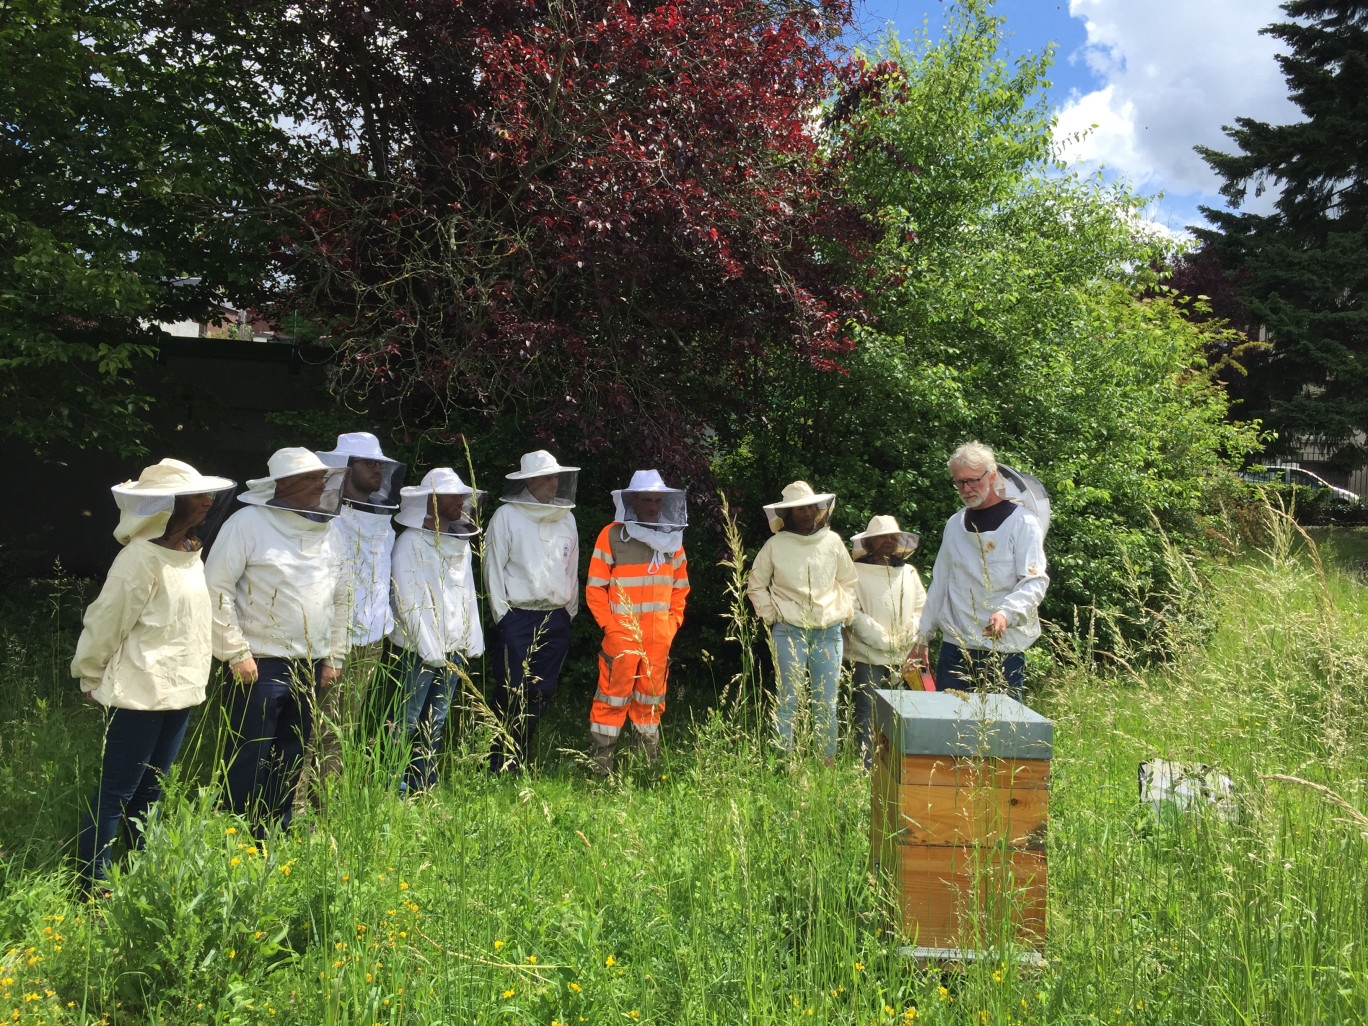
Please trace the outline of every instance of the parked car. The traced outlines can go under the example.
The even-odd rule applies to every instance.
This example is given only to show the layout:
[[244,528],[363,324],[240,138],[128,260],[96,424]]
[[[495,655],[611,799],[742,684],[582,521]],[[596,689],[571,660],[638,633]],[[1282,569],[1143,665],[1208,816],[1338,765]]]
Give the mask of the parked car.
[[1312,472],[1297,466],[1284,465],[1267,467],[1255,466],[1238,472],[1240,478],[1251,483],[1288,485],[1304,487],[1316,492],[1329,489],[1336,500],[1351,505],[1359,505],[1363,501],[1359,495],[1346,489],[1331,484]]

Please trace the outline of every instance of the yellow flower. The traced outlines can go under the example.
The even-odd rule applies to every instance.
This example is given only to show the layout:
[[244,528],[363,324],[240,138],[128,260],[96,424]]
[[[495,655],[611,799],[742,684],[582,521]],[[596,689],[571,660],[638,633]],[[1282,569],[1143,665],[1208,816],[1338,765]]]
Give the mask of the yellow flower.
[[857,962],[853,965],[856,971],[863,971],[865,967],[861,962]]
[[228,835],[236,835],[237,831],[235,827],[231,827],[226,829],[225,833]]
[[235,857],[230,860],[230,866],[236,866],[240,864],[240,858]]
[[231,959],[235,958],[236,950],[231,948],[227,956]]
[[885,1005],[884,1010],[886,1014],[891,1016],[895,1014],[895,1010],[891,1006]]
[[506,999],[510,998],[515,995],[515,990],[512,988],[502,992],[501,998]]
[[286,876],[290,875],[290,865],[284,865],[280,867],[280,871]]
[[948,996],[948,989],[941,985],[938,989],[938,1000],[945,1001]]
[[608,967],[612,967],[616,965],[616,961],[614,957],[610,955],[606,960],[604,964]]
[[341,879],[342,879],[342,882],[348,882],[349,880],[349,874],[344,874]]
[[904,1020],[909,1023],[915,1020],[918,1014],[918,1010],[914,1007],[909,1007],[904,1013]]
[[400,886],[400,890],[409,890],[409,885],[405,882],[401,881]]
[[533,955],[529,955],[526,960],[530,963],[534,964],[538,962],[537,956]]
[[570,982],[569,985],[570,989],[579,994],[582,990],[581,986],[574,982]]
[[630,1018],[637,1019],[640,1017],[640,1012],[637,1010],[633,1010],[628,1013]]
[[494,948],[497,950],[503,947],[505,943],[503,940],[494,940]]

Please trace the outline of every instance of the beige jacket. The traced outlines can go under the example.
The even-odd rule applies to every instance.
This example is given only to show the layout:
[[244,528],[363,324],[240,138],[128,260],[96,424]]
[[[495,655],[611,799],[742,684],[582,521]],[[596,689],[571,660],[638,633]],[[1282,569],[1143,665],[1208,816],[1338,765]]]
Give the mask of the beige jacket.
[[926,592],[915,568],[907,564],[897,567],[857,562],[855,566],[858,582],[855,593],[851,644],[846,656],[850,661],[882,666],[901,666],[916,639],[921,613],[926,601]]
[[857,582],[855,566],[843,541],[835,532],[826,528],[806,537],[784,530],[768,539],[755,559],[747,584],[748,595],[757,612],[768,626],[781,621],[797,627],[820,628],[851,623],[854,615],[853,597]]
[[144,538],[133,538],[116,557],[98,597],[86,610],[82,631],[71,666],[72,675],[81,679],[81,688],[106,707],[151,711],[183,709],[203,703],[211,664],[211,606],[200,553],[171,550]]

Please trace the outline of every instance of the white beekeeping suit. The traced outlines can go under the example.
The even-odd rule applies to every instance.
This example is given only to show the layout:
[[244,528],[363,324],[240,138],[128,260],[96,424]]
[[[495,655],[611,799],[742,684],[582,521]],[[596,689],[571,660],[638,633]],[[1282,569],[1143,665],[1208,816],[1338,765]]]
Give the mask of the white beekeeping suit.
[[[476,493],[450,468],[438,468],[425,476],[420,486],[402,489],[401,510],[395,520],[407,528],[395,544],[391,570],[394,625],[390,637],[397,647],[415,653],[426,666],[445,666],[451,655],[458,654],[468,659],[482,656],[485,648],[473,570],[474,554],[470,540],[478,534],[472,514]],[[458,515],[448,519],[437,503],[448,504],[441,496],[458,498],[461,503]]]

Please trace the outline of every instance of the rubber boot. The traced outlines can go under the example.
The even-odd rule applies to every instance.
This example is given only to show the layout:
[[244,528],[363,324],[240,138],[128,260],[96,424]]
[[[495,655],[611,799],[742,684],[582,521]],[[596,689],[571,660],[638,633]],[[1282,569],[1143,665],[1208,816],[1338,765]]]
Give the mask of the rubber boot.
[[659,733],[648,733],[636,731],[633,738],[633,751],[644,756],[648,764],[653,764],[660,757],[661,745]]
[[589,769],[595,776],[606,777],[611,775],[613,767],[613,752],[617,739],[604,736],[591,731],[589,737]]

